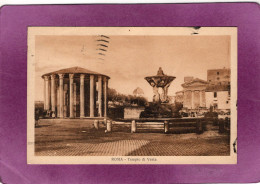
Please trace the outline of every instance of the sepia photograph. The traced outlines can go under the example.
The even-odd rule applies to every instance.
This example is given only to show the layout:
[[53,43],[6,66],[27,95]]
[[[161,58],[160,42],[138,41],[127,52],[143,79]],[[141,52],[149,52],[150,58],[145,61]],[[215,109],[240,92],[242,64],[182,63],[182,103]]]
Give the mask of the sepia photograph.
[[27,82],[28,86],[27,119],[27,158],[28,164],[237,164],[237,158],[237,58],[237,28],[233,27],[28,27],[28,61]]

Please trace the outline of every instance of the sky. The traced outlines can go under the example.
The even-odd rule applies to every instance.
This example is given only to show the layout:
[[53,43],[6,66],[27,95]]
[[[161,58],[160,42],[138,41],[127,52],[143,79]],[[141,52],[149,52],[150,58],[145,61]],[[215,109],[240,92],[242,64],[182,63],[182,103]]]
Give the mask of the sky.
[[116,89],[119,93],[128,94],[133,94],[134,89],[140,87],[144,92],[144,96],[151,101],[153,96],[152,88],[144,78],[147,76],[156,75],[159,68],[161,66],[165,74],[177,77],[171,84],[168,92],[170,96],[174,96],[176,92],[182,90],[181,84],[183,83],[185,76],[191,76],[205,80],[207,80],[207,69],[213,69],[230,68],[230,36],[135,36],[125,35],[127,36],[110,36],[107,51],[103,57],[98,54],[98,36],[42,36],[36,36],[35,43],[35,54],[36,62],[35,69],[36,73],[35,78],[36,101],[43,101],[44,82],[41,76],[46,73],[66,68],[77,66],[110,76],[109,87]]

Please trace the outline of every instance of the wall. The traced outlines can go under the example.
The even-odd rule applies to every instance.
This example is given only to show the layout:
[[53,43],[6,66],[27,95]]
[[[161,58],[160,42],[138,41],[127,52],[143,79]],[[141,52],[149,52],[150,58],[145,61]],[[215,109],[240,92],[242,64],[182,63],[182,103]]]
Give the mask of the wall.
[[[230,109],[230,102],[229,98],[228,91],[218,91],[217,94],[217,98],[215,98],[218,106],[218,109]],[[210,108],[210,105],[212,105],[214,100],[214,92],[206,92],[206,107],[209,108]],[[228,100],[228,104],[227,102]]]
[[144,111],[145,108],[143,107],[125,107],[124,110],[124,119],[135,119],[139,118],[142,111]]
[[123,119],[124,117],[124,108],[120,106],[121,107],[109,107],[108,110],[108,117],[112,119]]
[[221,91],[217,92],[218,108],[219,109],[230,109],[230,101],[227,99],[229,99],[228,95],[228,91]]
[[214,84],[224,83],[228,83],[230,80],[230,69],[215,69],[213,70],[208,70],[207,73],[207,81]]
[[210,108],[210,105],[212,105],[214,98],[214,92],[205,92],[206,100],[206,107],[209,108]]

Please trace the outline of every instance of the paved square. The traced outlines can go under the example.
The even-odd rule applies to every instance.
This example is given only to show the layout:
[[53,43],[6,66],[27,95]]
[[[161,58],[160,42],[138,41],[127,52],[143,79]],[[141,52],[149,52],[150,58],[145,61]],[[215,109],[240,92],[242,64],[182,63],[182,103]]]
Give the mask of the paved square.
[[105,127],[103,124],[99,130],[94,129],[93,122],[92,120],[85,121],[63,120],[65,121],[49,120],[40,120],[39,127],[35,127],[35,155],[38,156],[228,156],[230,153],[229,134],[219,134],[217,128],[212,128],[202,134],[198,135],[196,133],[174,134],[165,134],[159,131],[155,133],[142,132],[131,134],[130,131],[130,127],[114,127],[112,133],[105,133]]

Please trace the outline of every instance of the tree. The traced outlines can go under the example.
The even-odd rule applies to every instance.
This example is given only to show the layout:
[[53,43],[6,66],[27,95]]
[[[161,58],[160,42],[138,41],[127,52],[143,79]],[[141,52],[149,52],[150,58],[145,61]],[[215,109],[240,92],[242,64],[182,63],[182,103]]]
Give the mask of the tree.
[[175,104],[172,109],[172,113],[173,112],[177,113],[178,112],[183,108],[183,104],[179,102],[175,102]]
[[117,102],[121,102],[125,105],[134,104],[136,104],[140,106],[145,106],[148,102],[146,98],[139,96],[127,95],[118,93],[115,89],[109,88],[108,89],[108,101]]
[[115,101],[117,96],[117,91],[116,90],[112,88],[108,88],[108,101]]

